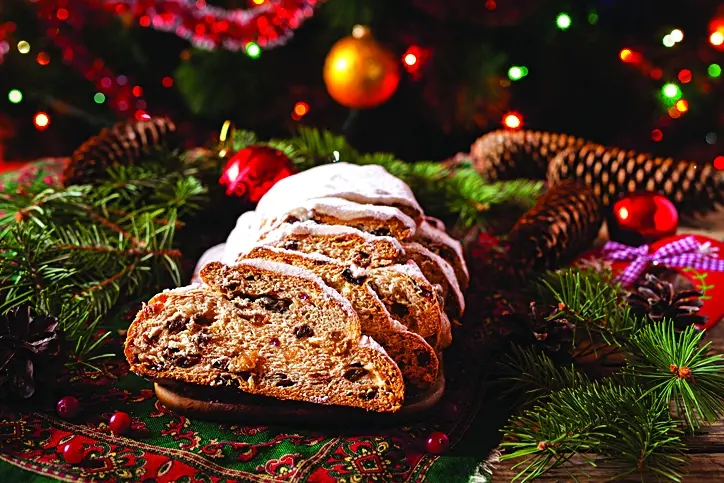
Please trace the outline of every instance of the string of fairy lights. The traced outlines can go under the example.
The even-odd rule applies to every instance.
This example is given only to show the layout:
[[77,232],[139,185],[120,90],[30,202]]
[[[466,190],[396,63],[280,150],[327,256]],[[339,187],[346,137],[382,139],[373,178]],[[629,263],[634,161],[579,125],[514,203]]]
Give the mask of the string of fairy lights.
[[[688,113],[691,107],[686,95],[698,89],[707,93],[722,77],[722,66],[716,62],[716,55],[724,52],[724,18],[714,18],[708,25],[708,51],[699,49],[703,65],[677,70],[674,80],[664,81],[665,72],[641,52],[629,47],[623,47],[619,52],[619,60],[659,83],[659,96],[663,111],[670,120],[675,120]],[[186,16],[171,16],[166,10],[166,0],[154,0],[146,10],[132,9],[134,17],[139,26],[167,30],[170,22],[183,23],[185,31],[191,28],[196,43],[206,42],[208,48],[231,45],[223,36],[228,34],[228,22],[236,22],[237,27],[249,19],[231,11],[216,11],[202,0],[180,2],[186,9]],[[100,58],[84,61],[85,77],[98,87],[92,99],[97,104],[109,103],[120,114],[141,119],[147,118],[147,103],[143,98],[143,86],[135,84],[127,76],[114,74]],[[44,4],[38,15],[49,21],[55,44],[59,47],[62,63],[79,63],[78,56],[87,53],[84,46],[79,46],[61,35],[61,27],[68,23],[73,14],[71,7],[87,0],[70,0],[62,2],[39,2]],[[30,43],[18,37],[14,22],[0,23],[0,65],[4,56],[16,53],[33,58],[42,67],[54,60],[46,50],[33,55]],[[241,50],[252,59],[260,58],[263,44],[267,49],[292,35],[272,29],[263,30],[259,43],[249,39],[250,32],[245,29],[246,40],[239,40],[234,50]],[[432,54],[431,50],[411,44],[400,58],[401,65],[414,81],[423,76],[423,66]],[[301,14],[300,19],[311,16],[311,7],[320,2],[312,0],[286,0],[273,5],[298,6],[301,13],[281,11],[295,29],[301,20],[290,20]],[[528,67],[518,63],[507,67],[507,79],[501,82],[505,86],[525,81],[529,73]],[[133,0],[104,0],[101,4],[105,10],[113,9],[117,15],[128,14],[131,8],[142,4]],[[503,114],[501,123],[505,129],[515,130],[524,128],[524,115],[516,110]],[[672,49],[686,40],[683,29],[675,28],[665,34],[661,40],[665,48]],[[552,21],[562,33],[572,29],[579,19],[566,12],[559,12]],[[299,100],[291,108],[291,119],[298,121],[307,116],[311,109],[309,102]],[[39,111],[32,116],[36,129],[43,131],[51,125],[51,118],[47,111]],[[280,0],[250,0],[252,4],[248,14],[271,11],[267,7]],[[9,90],[6,97],[12,105],[23,102],[24,94],[18,85]],[[651,138],[655,143],[663,140],[667,121],[651,130]],[[168,75],[158,80],[164,88],[173,88],[174,78]],[[583,21],[594,26],[598,21],[598,15],[591,11]],[[210,12],[214,15],[211,24],[203,28],[189,22],[204,22]],[[717,143],[717,132],[706,133],[706,142],[711,145]],[[724,156],[718,156],[715,161],[717,167],[724,170]],[[209,45],[210,39],[217,39],[219,44]],[[181,36],[182,32],[177,28],[174,33]]]

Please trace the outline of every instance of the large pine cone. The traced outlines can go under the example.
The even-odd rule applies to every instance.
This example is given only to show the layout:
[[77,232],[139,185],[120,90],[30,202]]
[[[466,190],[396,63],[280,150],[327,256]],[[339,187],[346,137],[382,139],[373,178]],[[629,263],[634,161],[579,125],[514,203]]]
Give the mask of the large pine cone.
[[91,138],[78,148],[68,161],[62,174],[62,181],[65,186],[76,184],[92,184],[107,178],[108,168],[123,165],[131,165],[140,162],[155,150],[162,147],[174,149],[180,145],[179,139],[175,136],[176,128],[173,122],[164,118],[154,118],[146,121],[121,122],[110,128],[103,129],[98,135]]
[[474,168],[487,180],[491,181],[523,178],[528,179],[545,179],[550,161],[560,152],[573,147],[579,148],[587,143],[583,139],[563,134],[523,130],[519,131],[499,130],[488,133],[481,137],[472,145],[470,154]]
[[719,171],[710,163],[698,163],[690,161],[676,161],[670,158],[658,158],[645,154],[614,148],[608,148],[595,144],[587,144],[581,147],[572,148],[558,154],[549,166],[548,179],[553,184],[566,180],[578,181],[591,187],[604,206],[614,203],[621,195],[644,191],[660,193],[675,203],[681,215],[703,214],[713,211],[724,204],[724,171]]
[[602,212],[599,200],[588,187],[577,183],[567,182],[554,187],[541,197],[533,208],[523,215],[513,228],[509,236],[509,258],[524,274],[530,270],[539,271],[554,269],[570,264],[580,254],[591,247],[597,236],[603,221]]

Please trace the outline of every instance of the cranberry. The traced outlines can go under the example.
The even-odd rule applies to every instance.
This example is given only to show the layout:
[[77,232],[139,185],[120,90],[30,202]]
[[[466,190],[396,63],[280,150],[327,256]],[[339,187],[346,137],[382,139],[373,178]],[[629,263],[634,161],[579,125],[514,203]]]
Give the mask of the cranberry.
[[67,443],[63,446],[61,450],[63,458],[66,462],[74,465],[80,463],[84,460],[85,456],[85,451],[82,444],[78,438],[73,438]]
[[131,423],[131,418],[127,413],[123,412],[116,412],[110,419],[109,424],[110,428],[114,435],[119,435],[127,433],[129,431]]
[[275,337],[270,340],[270,344],[275,347],[279,346],[280,344],[280,340],[276,337]]
[[58,401],[56,407],[57,414],[61,417],[65,419],[72,419],[78,414],[80,410],[80,406],[78,401],[75,397],[69,396],[65,396]]
[[447,451],[449,445],[449,441],[448,437],[445,433],[441,432],[432,432],[429,436],[426,442],[426,448],[429,453],[434,454],[441,454]]

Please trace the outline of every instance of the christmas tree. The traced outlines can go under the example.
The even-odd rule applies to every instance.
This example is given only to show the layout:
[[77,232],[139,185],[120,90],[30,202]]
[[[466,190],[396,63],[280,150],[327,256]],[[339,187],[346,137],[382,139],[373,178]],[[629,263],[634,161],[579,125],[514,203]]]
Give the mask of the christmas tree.
[[[717,137],[723,121],[716,111],[724,92],[720,85],[724,32],[724,12],[714,1],[696,0],[691,2],[600,0],[542,2],[538,0],[366,0],[65,0],[8,0],[0,8],[0,160],[12,160],[70,154],[83,140],[119,119],[142,119],[146,114],[172,116],[190,145],[204,142],[228,119],[265,137],[284,136],[303,123],[342,134],[360,151],[389,151],[404,159],[442,159],[467,149],[481,133],[499,128],[531,128],[569,133],[599,143],[699,161],[724,161],[719,155]],[[360,65],[377,65],[377,73],[363,72]],[[365,74],[374,78],[364,85]]]

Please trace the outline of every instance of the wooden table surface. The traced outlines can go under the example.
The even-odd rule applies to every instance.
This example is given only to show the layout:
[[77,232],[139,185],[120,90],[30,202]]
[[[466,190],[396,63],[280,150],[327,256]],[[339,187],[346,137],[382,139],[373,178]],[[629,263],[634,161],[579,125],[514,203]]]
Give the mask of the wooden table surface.
[[[685,469],[687,473],[684,477],[683,482],[702,482],[713,483],[724,482],[724,420],[717,424],[701,431],[696,435],[687,439],[689,463]],[[694,224],[680,229],[680,233],[702,234],[718,240],[724,241],[724,213],[720,213],[698,221]],[[610,477],[616,473],[615,468],[600,464],[597,470],[581,460],[577,460],[574,464],[587,472],[592,477],[581,481],[601,482],[608,481]],[[500,482],[511,481],[517,472],[511,469],[514,462],[507,461],[493,465],[493,482]],[[724,354],[724,320],[710,331],[706,339],[712,341],[712,351]],[[565,482],[572,481],[565,471],[557,470],[535,481],[556,482]],[[640,478],[634,478],[626,481],[641,481]]]

